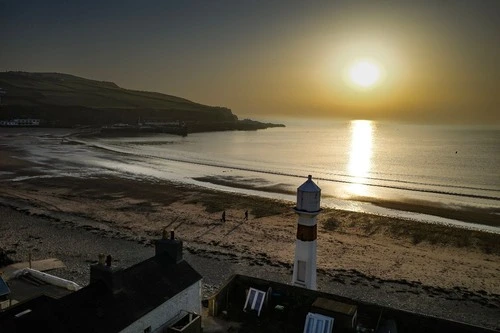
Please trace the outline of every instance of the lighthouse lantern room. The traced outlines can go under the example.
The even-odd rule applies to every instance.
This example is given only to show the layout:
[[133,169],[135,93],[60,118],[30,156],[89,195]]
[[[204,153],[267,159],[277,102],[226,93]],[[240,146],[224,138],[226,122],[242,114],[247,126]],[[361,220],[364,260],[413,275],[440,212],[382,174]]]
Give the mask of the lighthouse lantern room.
[[317,223],[316,219],[321,210],[320,203],[321,190],[312,180],[312,176],[308,175],[308,180],[297,189],[297,203],[294,209],[298,216],[298,221],[294,264],[292,282],[295,285],[314,290],[317,290],[316,275],[317,227]]

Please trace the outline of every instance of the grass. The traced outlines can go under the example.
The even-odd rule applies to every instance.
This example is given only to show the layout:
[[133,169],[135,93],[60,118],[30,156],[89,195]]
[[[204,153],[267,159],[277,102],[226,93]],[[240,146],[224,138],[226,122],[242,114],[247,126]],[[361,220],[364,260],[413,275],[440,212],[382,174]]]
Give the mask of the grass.
[[423,223],[414,221],[402,220],[374,215],[358,213],[350,213],[332,210],[326,210],[324,219],[320,222],[325,230],[349,233],[360,233],[364,236],[370,236],[378,234],[385,234],[397,239],[406,239],[416,246],[422,243],[426,243],[434,245],[449,246],[461,248],[475,247],[484,253],[500,255],[500,248],[499,235],[486,232],[465,229],[457,227],[438,224]]
[[174,108],[186,110],[200,110],[209,111],[211,107],[192,102],[188,100],[178,97],[164,94],[124,89],[110,82],[102,82],[64,74],[52,73],[31,73],[7,72],[5,73],[0,73],[0,81],[7,85],[12,85],[11,90],[21,96],[35,90],[41,93],[40,97],[44,96],[43,101],[44,104],[60,105],[77,105],[89,107],[132,107],[153,108],[165,108],[169,109]]
[[323,221],[323,226],[326,230],[330,231],[334,231],[338,229],[340,227],[340,223],[337,218],[333,217],[329,217],[324,223]]

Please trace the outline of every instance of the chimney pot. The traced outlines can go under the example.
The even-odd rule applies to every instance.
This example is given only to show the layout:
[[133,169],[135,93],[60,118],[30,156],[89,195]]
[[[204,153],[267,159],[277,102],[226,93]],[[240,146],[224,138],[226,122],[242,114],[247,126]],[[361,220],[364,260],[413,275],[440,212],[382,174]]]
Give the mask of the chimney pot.
[[312,180],[312,175],[308,175],[308,180]]
[[98,264],[103,265],[105,264],[105,254],[101,253],[100,253],[98,257]]
[[106,286],[109,292],[111,292],[114,294],[121,292],[123,288],[122,270],[118,268],[112,268],[111,266],[112,258],[109,254],[105,259],[104,253],[99,255],[100,261],[102,257],[102,264],[98,263],[90,266],[90,284],[95,283],[99,281],[103,282]]
[[178,263],[183,260],[182,256],[183,244],[182,240],[178,239],[175,239],[175,233],[173,228],[170,233],[170,238],[164,237],[169,235],[164,229],[164,236],[162,239],[155,241],[155,257],[166,253],[171,259],[174,263]]
[[108,255],[106,258],[106,266],[111,267],[112,258],[111,255]]

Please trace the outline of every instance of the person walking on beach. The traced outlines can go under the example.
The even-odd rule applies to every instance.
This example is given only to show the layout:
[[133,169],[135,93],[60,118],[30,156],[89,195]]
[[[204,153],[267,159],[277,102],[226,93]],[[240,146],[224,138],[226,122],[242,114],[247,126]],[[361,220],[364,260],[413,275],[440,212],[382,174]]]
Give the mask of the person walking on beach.
[[248,220],[248,210],[246,210],[245,213],[245,220]]
[[226,217],[225,219],[226,215],[226,212],[224,211],[223,210],[221,218],[221,222],[226,222]]

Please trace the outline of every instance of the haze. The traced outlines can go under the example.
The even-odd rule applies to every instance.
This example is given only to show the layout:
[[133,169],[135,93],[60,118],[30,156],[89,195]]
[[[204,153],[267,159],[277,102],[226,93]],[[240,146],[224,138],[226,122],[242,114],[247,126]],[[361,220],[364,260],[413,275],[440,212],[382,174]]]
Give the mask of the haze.
[[[313,3],[285,1],[182,1],[176,2],[154,1],[108,1],[104,3],[83,1],[0,1],[0,71],[16,70],[40,72],[61,72],[99,80],[112,81],[125,88],[161,92],[187,98],[200,103],[230,107],[236,115],[257,118],[266,116],[339,117],[351,119],[379,119],[428,123],[499,124],[500,50],[500,1],[318,1]],[[370,89],[354,85],[348,73],[355,62],[366,61],[377,66],[380,76]]]

